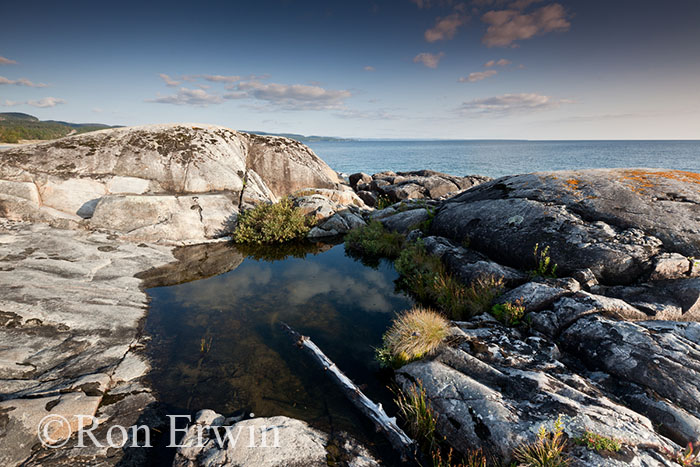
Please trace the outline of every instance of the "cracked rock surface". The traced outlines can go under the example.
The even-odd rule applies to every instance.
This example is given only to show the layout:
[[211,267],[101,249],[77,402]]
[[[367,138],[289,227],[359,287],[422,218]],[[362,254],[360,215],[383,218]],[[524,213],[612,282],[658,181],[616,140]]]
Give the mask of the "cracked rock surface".
[[[656,169],[620,169],[532,174],[506,177],[479,185],[440,204],[428,236],[413,231],[409,236],[421,237],[428,251],[440,257],[452,273],[466,284],[476,280],[478,272],[503,278],[508,288],[496,303],[520,303],[524,310],[523,324],[515,328],[505,326],[487,314],[454,324],[447,342],[432,357],[403,366],[396,377],[404,389],[420,382],[438,415],[438,429],[455,448],[465,453],[479,446],[494,458],[509,462],[516,447],[533,441],[540,426],[550,427],[561,416],[567,438],[577,437],[588,431],[620,441],[623,449],[616,453],[594,451],[569,443],[573,465],[589,466],[626,465],[650,466],[677,465],[670,459],[690,442],[700,442],[700,290],[696,257],[700,252],[700,174]],[[533,247],[549,246],[552,263],[558,263],[557,279],[523,275],[509,282],[506,267],[524,272],[534,269]]]
[[[168,248],[150,245],[118,242],[108,234],[54,229],[46,225],[0,220],[0,387],[0,465],[8,465],[74,465],[79,461],[109,464],[120,461],[121,453],[95,448],[65,448],[54,450],[41,447],[37,435],[38,421],[50,414],[65,416],[74,431],[78,426],[77,415],[95,415],[105,425],[118,424],[131,426],[154,399],[149,390],[140,380],[149,370],[148,362],[139,354],[144,344],[139,331],[147,310],[147,297],[135,274],[152,266],[168,263],[174,259]],[[51,438],[62,439],[65,433],[58,433]]]

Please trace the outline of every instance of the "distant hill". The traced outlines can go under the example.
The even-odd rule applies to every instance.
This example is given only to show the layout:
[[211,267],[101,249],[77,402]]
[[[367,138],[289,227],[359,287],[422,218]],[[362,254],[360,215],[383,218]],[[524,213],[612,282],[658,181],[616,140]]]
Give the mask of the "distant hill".
[[337,142],[348,141],[356,141],[353,139],[343,138],[323,136],[317,136],[313,135],[309,136],[299,134],[289,133],[273,133],[258,131],[254,131],[240,130],[247,133],[251,133],[259,135],[280,136],[296,140],[304,143],[324,141],[333,141]]
[[28,114],[12,112],[0,113],[0,142],[11,143],[16,143],[22,140],[49,140],[63,137],[72,134],[76,134],[89,132],[107,128],[115,128],[112,126],[96,123],[74,123],[59,121],[41,121],[36,117]]

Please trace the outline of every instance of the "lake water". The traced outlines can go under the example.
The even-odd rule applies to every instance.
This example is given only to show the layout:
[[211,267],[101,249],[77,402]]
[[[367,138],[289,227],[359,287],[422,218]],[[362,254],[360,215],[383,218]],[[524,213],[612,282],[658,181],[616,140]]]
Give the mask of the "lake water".
[[568,169],[631,167],[659,167],[700,172],[700,141],[353,141],[349,142],[319,142],[309,143],[310,147],[335,170],[349,174],[360,171],[372,174],[386,170],[403,171],[430,169],[457,175],[479,174],[494,177],[527,172]]
[[[392,403],[388,373],[380,370],[374,359],[374,352],[395,313],[411,307],[411,299],[395,290],[394,280],[399,276],[387,262],[373,269],[345,255],[343,244],[316,248],[307,253],[296,251],[296,256],[272,261],[241,256],[236,250],[222,251],[226,246],[221,244],[198,252],[203,260],[185,268],[209,269],[200,265],[212,260],[230,271],[216,275],[216,267],[208,272],[214,276],[177,285],[148,288],[151,304],[145,328],[153,340],[148,347],[154,363],[150,379],[157,396],[171,414],[190,414],[207,407],[226,415],[241,413],[262,416],[284,415],[301,419],[326,430],[345,430],[382,451],[388,451],[368,422],[358,413],[310,358],[294,346],[290,337],[281,328],[280,323],[285,322],[302,334],[309,336],[331,359],[373,399],[390,408]],[[170,279],[177,275],[166,271]]]

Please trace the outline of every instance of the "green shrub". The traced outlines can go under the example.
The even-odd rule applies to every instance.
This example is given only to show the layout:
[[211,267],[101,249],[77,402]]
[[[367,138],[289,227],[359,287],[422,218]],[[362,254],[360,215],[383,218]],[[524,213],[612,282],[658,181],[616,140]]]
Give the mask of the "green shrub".
[[375,204],[376,209],[381,210],[386,208],[394,204],[391,200],[387,195],[379,195]]
[[397,257],[400,253],[404,245],[404,237],[399,233],[387,231],[381,222],[375,220],[369,222],[367,226],[355,229],[347,233],[344,240],[346,251],[352,255],[359,256],[372,262],[378,264],[379,258],[385,258],[392,259]]
[[467,287],[449,273],[440,259],[436,256],[428,254],[420,240],[405,247],[395,262],[395,268],[402,276],[399,281],[400,285],[412,294],[421,302],[435,305],[451,319],[460,320],[467,319],[475,315],[489,311],[493,300],[501,293],[503,286],[502,280],[488,276],[475,280]]
[[447,335],[449,324],[443,317],[436,312],[418,307],[415,307],[396,318],[389,329],[383,336],[383,346],[377,350],[377,360],[384,366],[397,368],[411,361],[422,358],[437,349]]
[[240,213],[237,225],[232,235],[232,240],[236,243],[273,244],[302,239],[307,235],[314,222],[312,218],[306,217],[301,209],[293,206],[291,201],[286,198],[274,204],[261,204],[253,208]]
[[533,254],[535,262],[535,270],[530,271],[530,275],[543,277],[556,278],[557,264],[552,264],[551,259],[549,255],[550,247],[546,246],[543,250],[539,250],[539,243],[537,243],[534,248]]
[[533,467],[565,467],[569,465],[570,461],[568,457],[564,452],[566,446],[566,442],[563,432],[563,425],[559,416],[554,425],[554,431],[550,433],[544,426],[541,426],[538,433],[537,440],[533,443],[524,445],[517,448],[514,453],[514,457],[520,466]]
[[515,303],[507,302],[503,304],[495,304],[491,309],[491,314],[502,323],[507,326],[517,326],[521,324],[523,316],[524,316],[525,308],[522,303],[522,299],[517,299]]
[[597,451],[605,451],[618,452],[622,447],[620,442],[612,438],[606,437],[587,430],[582,436],[573,439],[574,442],[579,445],[585,446],[589,449]]

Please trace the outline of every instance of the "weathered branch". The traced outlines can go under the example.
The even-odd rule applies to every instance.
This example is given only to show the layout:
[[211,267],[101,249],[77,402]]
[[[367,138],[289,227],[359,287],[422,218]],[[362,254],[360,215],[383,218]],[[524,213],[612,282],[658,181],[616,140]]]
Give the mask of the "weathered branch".
[[396,419],[388,416],[380,404],[376,404],[370,399],[323,353],[321,349],[314,344],[309,337],[301,335],[285,323],[281,323],[282,327],[292,336],[297,346],[311,356],[335,382],[350,401],[366,416],[373,422],[378,431],[382,432],[395,450],[399,453],[403,461],[411,461],[416,459],[416,444],[396,423]]

